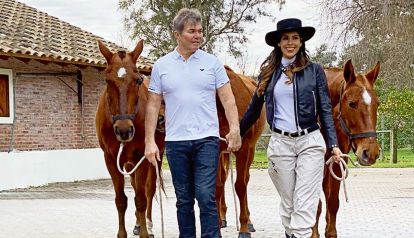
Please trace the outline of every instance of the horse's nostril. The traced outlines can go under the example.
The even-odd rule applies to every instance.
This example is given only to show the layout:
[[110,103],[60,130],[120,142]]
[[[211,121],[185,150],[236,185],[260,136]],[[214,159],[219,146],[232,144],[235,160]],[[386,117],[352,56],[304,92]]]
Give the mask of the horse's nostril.
[[363,150],[363,158],[368,158],[369,157],[369,153],[368,150]]
[[118,127],[115,127],[115,134],[119,135],[120,133],[120,131]]

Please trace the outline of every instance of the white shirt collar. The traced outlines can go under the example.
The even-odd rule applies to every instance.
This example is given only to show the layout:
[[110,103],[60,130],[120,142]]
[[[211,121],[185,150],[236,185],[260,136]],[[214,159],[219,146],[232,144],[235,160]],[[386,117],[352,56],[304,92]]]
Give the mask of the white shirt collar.
[[293,58],[289,59],[288,59],[284,57],[282,57],[281,62],[283,66],[284,67],[285,67],[294,62],[296,58],[296,54]]
[[[201,54],[201,50],[199,49],[195,51],[190,57],[190,58],[193,57],[197,59],[200,58]],[[174,56],[175,59],[179,59],[183,58],[180,54],[177,49],[177,47],[176,47],[173,52]]]

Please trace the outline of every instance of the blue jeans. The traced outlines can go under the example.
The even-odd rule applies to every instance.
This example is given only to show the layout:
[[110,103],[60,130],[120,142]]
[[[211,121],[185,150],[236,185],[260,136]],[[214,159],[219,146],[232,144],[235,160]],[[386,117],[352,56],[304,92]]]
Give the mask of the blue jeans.
[[201,238],[218,238],[220,233],[218,216],[215,197],[217,172],[219,153],[219,137],[207,137],[202,139],[183,141],[166,141],[166,153],[172,176],[173,183],[177,200],[176,204],[180,238],[196,238],[196,231],[194,209],[195,199],[197,199],[200,212],[201,234]]

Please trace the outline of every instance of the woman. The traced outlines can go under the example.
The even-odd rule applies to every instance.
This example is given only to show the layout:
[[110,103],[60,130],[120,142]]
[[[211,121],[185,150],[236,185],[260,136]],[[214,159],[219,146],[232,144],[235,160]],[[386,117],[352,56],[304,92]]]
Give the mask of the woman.
[[[267,153],[269,164],[269,174],[281,198],[280,209],[280,214],[287,238],[310,237],[312,233],[311,229],[315,222],[317,208],[322,186],[324,163],[324,156],[327,148],[331,150],[337,162],[342,151],[337,147],[337,140],[331,112],[331,107],[325,74],[321,66],[310,62],[305,47],[305,42],[314,35],[315,31],[314,27],[303,27],[299,19],[290,18],[282,20],[277,23],[277,30],[269,32],[265,37],[266,43],[275,48],[262,64],[259,79],[258,86],[247,111],[240,122],[240,132],[242,137],[259,117],[264,102],[265,103],[267,121],[272,131],[272,135],[268,146]],[[318,118],[322,125],[322,132],[319,125]]]
[[219,155],[219,127],[216,103],[216,93],[224,108],[230,129],[226,136],[229,151],[237,151],[241,145],[241,141],[239,129],[238,113],[231,87],[223,65],[215,56],[199,49],[203,39],[202,19],[199,10],[183,8],[179,11],[172,24],[175,38],[178,44],[175,50],[157,60],[154,65],[152,71],[145,120],[145,156],[156,167],[156,159],[160,161],[158,148],[154,140],[154,136],[161,100],[165,100],[166,116],[166,153],[171,173],[177,199],[177,215],[180,238],[196,238],[196,231],[194,206],[196,198],[200,209],[201,238],[218,238],[220,234],[219,222],[215,199],[216,179]]

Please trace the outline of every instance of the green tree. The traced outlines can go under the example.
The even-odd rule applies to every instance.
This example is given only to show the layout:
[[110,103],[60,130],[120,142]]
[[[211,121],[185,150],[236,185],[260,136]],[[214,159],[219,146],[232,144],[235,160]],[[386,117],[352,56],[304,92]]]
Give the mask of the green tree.
[[317,48],[315,53],[311,55],[311,60],[324,66],[328,66],[330,67],[335,66],[335,62],[337,59],[336,52],[328,51],[328,47],[327,44],[322,44]]
[[209,52],[213,52],[221,44],[228,46],[228,52],[238,58],[241,54],[241,46],[248,41],[245,31],[246,24],[255,22],[258,17],[267,16],[271,16],[265,5],[271,3],[278,4],[280,8],[285,2],[285,0],[221,0],[173,0],[169,1],[165,0],[119,0],[119,7],[124,14],[124,22],[127,30],[131,32],[133,38],[146,38],[146,44],[150,46],[150,57],[159,57],[171,51],[176,44],[171,27],[171,23],[174,17],[179,10],[184,7],[198,9],[202,15],[205,42],[202,44],[202,48]]
[[381,103],[379,107],[379,114],[384,115],[386,128],[391,128],[398,131],[398,143],[399,147],[405,147],[409,146],[414,153],[414,150],[414,95],[414,91],[407,89],[397,89],[393,88],[395,89],[379,90],[378,94],[379,94]]
[[376,89],[380,97],[379,113],[384,116],[386,129],[394,129],[398,131],[398,147],[410,145],[414,151],[414,119],[414,91],[414,45],[412,40],[414,36],[414,0],[389,0],[385,1],[369,0],[354,0],[350,1],[334,0],[319,0],[323,11],[325,26],[332,30],[331,34],[338,43],[345,46],[344,51],[340,58],[340,65],[351,57],[357,70],[366,71],[379,60],[381,64],[380,77],[376,84]]
[[414,53],[414,44],[411,43],[414,36],[414,0],[389,0],[385,1],[369,0],[355,0],[351,1],[335,0],[320,0],[323,11],[324,19],[328,28],[332,29],[331,35],[337,37],[337,40],[346,46],[343,54],[341,58],[343,62],[352,57],[353,62],[357,69],[361,70],[365,70],[373,65],[379,60],[381,63],[381,70],[380,75],[384,80],[383,87],[405,88],[414,89]]

